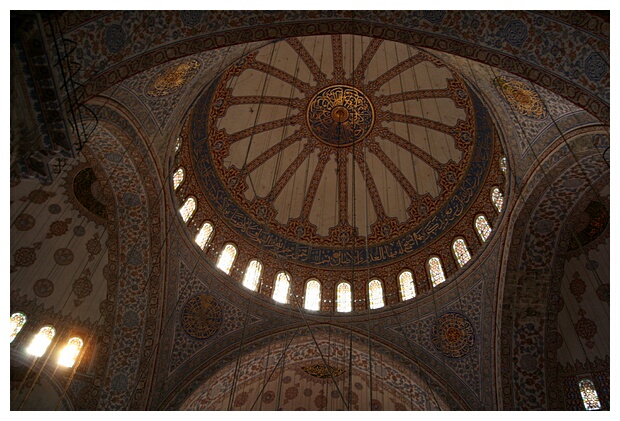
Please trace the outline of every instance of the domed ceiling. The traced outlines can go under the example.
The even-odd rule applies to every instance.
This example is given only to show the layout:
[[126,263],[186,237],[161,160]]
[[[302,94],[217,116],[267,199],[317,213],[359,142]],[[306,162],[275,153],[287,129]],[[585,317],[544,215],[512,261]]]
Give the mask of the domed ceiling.
[[181,149],[180,163],[188,168],[189,185],[179,200],[192,193],[211,208],[202,210],[207,219],[223,221],[236,238],[228,238],[248,253],[263,256],[266,250],[280,266],[293,261],[302,277],[314,270],[362,270],[394,264],[414,266],[405,260],[424,250],[422,258],[441,252],[430,247],[468,216],[459,234],[475,241],[472,211],[490,207],[487,177],[491,174],[495,184],[505,182],[498,167],[502,153],[488,111],[458,73],[425,51],[403,44],[359,36],[339,35],[287,39],[272,43],[250,53],[229,67],[199,96],[181,134],[188,140]]

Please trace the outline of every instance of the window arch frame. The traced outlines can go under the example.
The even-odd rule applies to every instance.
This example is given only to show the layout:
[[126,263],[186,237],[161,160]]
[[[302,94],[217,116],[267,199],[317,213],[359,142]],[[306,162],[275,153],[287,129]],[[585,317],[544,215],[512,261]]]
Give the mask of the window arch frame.
[[[217,260],[216,267],[224,273],[230,276],[231,273],[233,268],[234,263],[238,254],[238,249],[235,243],[231,242],[226,242],[223,246],[219,255],[218,262]],[[223,256],[225,250],[228,245],[230,245],[234,248],[235,252],[227,270],[223,269],[220,265],[221,260]]]
[[[262,262],[257,258],[255,258],[250,260],[246,266],[242,283],[243,286],[251,291],[258,292],[260,284],[260,278],[262,274],[263,266]],[[246,282],[250,268],[250,265],[255,262],[258,266],[257,273],[254,280],[253,280],[252,284],[246,284]]]
[[[493,231],[493,230],[488,220],[488,219],[484,213],[478,213],[474,219],[474,228],[478,236],[482,243],[486,243],[486,242],[490,237]],[[477,222],[480,217],[484,218],[484,220],[489,231],[487,236],[485,237],[484,238],[478,227]]]
[[[386,303],[385,296],[385,289],[383,283],[379,278],[376,277],[367,282],[367,287],[368,305],[371,310],[377,309],[385,307]],[[373,304],[373,298],[371,292],[371,284],[375,282],[379,283],[380,293],[381,305],[377,306],[376,304]]]
[[[407,301],[412,299],[416,297],[417,295],[414,273],[411,269],[405,268],[400,271],[397,277],[399,292],[399,296],[400,294],[401,301]],[[402,284],[401,277],[405,272],[409,272],[411,276],[411,283],[413,292],[412,296],[408,298],[404,298]]]
[[[173,181],[173,190],[176,191],[183,183],[185,179],[185,170],[183,166],[179,166],[174,172],[172,177]],[[180,170],[181,172],[180,180],[177,185],[176,183],[176,179],[175,178],[177,174]]]
[[[196,211],[198,207],[198,202],[196,198],[192,195],[189,195],[184,201],[180,209],[179,207],[179,212],[184,223],[187,224],[189,223]],[[194,207],[189,214],[189,215],[186,220],[183,215],[182,210],[190,199],[192,199],[194,203]]]
[[[74,366],[77,359],[84,345],[84,342],[80,336],[73,336],[67,340],[67,343],[63,349],[62,349],[58,358],[58,364],[64,367],[71,368]],[[80,342],[79,346],[71,353],[71,349],[70,347],[73,340],[76,340]],[[70,365],[65,364],[65,361],[69,361],[67,360],[71,360]]]
[[[28,320],[28,318],[25,313],[24,313],[20,311],[15,311],[17,312],[12,313],[10,317],[10,321],[12,329],[11,330],[10,343],[12,343]],[[21,322],[13,323],[14,316],[15,317],[19,317],[20,315],[23,320]]]
[[[283,304],[289,304],[289,298],[291,287],[292,278],[290,274],[286,271],[282,270],[277,273],[274,278],[274,284],[272,295],[272,299],[277,302]],[[287,284],[286,292],[284,295],[284,301],[277,300],[275,297],[281,273],[285,275],[284,281],[288,283]]]
[[[468,264],[472,259],[472,255],[469,249],[466,239],[462,236],[458,236],[453,239],[452,246],[451,246],[453,257],[454,257],[459,268],[462,268]],[[462,241],[465,248],[465,252],[467,253],[467,259],[465,262],[461,262],[461,258],[459,257],[455,248],[456,243],[460,240]],[[445,278],[445,274],[444,272],[444,276]]]
[[[38,358],[43,356],[46,353],[56,334],[56,330],[51,323],[40,328],[31,341],[29,345],[26,350],[27,354]],[[51,329],[51,337],[47,334],[48,337],[44,339],[39,335],[43,335],[44,329]],[[40,348],[43,342],[47,342],[42,350],[40,349],[34,349],[37,344]]]
[[[343,280],[338,282],[335,288],[336,298],[336,312],[343,313],[349,313],[353,311],[353,288],[351,283],[347,281]],[[340,310],[340,304],[341,302],[339,294],[339,287],[343,284],[348,285],[348,310]]]
[[[316,278],[311,278],[307,279],[304,285],[304,308],[305,310],[314,311],[320,311],[321,309],[321,305],[322,299],[321,301],[322,293],[322,283]],[[318,285],[318,309],[308,308],[308,285],[313,281],[317,283]]]
[[[582,403],[586,411],[594,411],[602,409],[602,403],[598,395],[598,392],[594,383],[593,379],[588,377],[584,377],[579,380],[578,385],[579,390]],[[593,392],[594,398],[597,400],[593,403],[598,405],[598,407],[595,406],[593,407],[586,402],[586,398],[583,385],[586,381],[591,384],[591,392]]]
[[[491,191],[491,201],[497,213],[502,213],[502,212],[504,208],[504,196],[502,190],[498,187],[500,186],[492,186]],[[498,206],[498,204],[495,198],[494,194],[496,190],[499,194],[499,199],[501,202]]]
[[[212,224],[209,220],[205,220],[207,221],[204,221],[197,233],[194,239],[194,242],[204,251],[209,244],[210,244],[214,237],[215,233],[215,227],[213,223]],[[201,246],[199,242],[198,243],[198,238],[201,234],[202,231],[207,224],[211,226],[211,231],[208,236],[204,241],[204,245]]]
[[[432,287],[437,287],[442,284],[446,282],[447,279],[445,273],[443,266],[441,257],[438,255],[430,255],[426,262],[427,272],[427,273],[431,282]],[[435,282],[434,277],[431,271],[431,260],[436,258],[438,260],[441,273],[443,279],[438,282]]]

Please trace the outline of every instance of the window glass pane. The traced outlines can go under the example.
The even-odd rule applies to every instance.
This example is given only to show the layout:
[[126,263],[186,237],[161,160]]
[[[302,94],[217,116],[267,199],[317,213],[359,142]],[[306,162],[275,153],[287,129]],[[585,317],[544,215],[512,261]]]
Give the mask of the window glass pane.
[[399,276],[399,282],[401,297],[403,301],[408,300],[416,296],[413,277],[411,271],[403,271]]
[[248,265],[244,276],[243,285],[247,288],[253,291],[256,291],[260,277],[261,272],[262,270],[262,266],[260,262],[256,260],[252,260]]
[[308,310],[312,310],[316,311],[320,310],[320,305],[321,295],[320,291],[321,287],[319,282],[315,280],[311,280],[307,282],[306,287],[305,299],[304,308]]
[[453,250],[458,262],[459,266],[462,267],[471,259],[471,257],[464,239],[460,238],[454,241],[453,246]]
[[180,186],[184,179],[184,169],[181,167],[176,170],[176,171],[173,175],[173,184],[174,190],[175,190]]
[[601,409],[601,405],[595,387],[593,383],[590,379],[584,379],[579,382],[579,387],[581,394],[583,403],[586,410],[597,410]]
[[212,224],[206,221],[202,226],[195,239],[195,241],[201,249],[204,249],[211,239],[212,234],[214,230]]
[[288,303],[288,296],[290,284],[290,276],[284,272],[277,273],[273,295],[273,299],[278,302],[283,303]]
[[431,257],[428,262],[428,266],[429,272],[433,286],[436,286],[445,281],[445,278],[440,259],[437,257]]
[[182,141],[181,137],[178,137],[175,146],[175,151],[174,149],[175,154],[179,151],[182,143]]
[[83,345],[83,341],[78,337],[74,337],[69,340],[68,343],[62,351],[57,364],[72,368]]
[[369,290],[370,308],[373,309],[380,308],[384,306],[384,301],[383,296],[382,285],[379,280],[376,279],[369,282],[368,286]]
[[180,212],[184,222],[186,222],[190,219],[194,212],[196,208],[196,201],[193,197],[189,197],[185,202],[180,210]]
[[351,307],[351,288],[349,283],[345,282],[341,282],[337,287],[337,299],[336,303],[338,312],[350,312],[352,308]]
[[492,201],[498,212],[502,212],[503,202],[503,196],[500,190],[497,187],[492,189]]
[[475,223],[476,229],[479,235],[483,242],[487,240],[490,235],[491,231],[492,231],[485,216],[483,215],[479,215],[476,219]]
[[26,315],[20,312],[16,312],[10,316],[10,342],[12,342],[24,325],[26,321]]
[[34,337],[31,343],[26,352],[37,357],[42,356],[51,342],[55,334],[55,330],[52,326],[47,326],[40,329],[39,333]]
[[230,244],[226,244],[218,261],[217,266],[218,268],[227,274],[229,274],[233,263],[236,256],[237,251],[234,245]]
[[505,174],[507,167],[507,162],[506,157],[502,157],[501,159],[500,157],[500,167],[503,173]]

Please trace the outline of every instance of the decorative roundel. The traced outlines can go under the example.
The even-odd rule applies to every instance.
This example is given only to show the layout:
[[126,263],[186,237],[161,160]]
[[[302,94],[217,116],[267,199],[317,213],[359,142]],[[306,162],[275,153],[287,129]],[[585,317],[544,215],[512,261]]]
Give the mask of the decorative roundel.
[[496,87],[499,92],[515,111],[525,116],[538,119],[544,119],[547,115],[547,111],[544,103],[538,94],[528,85],[514,78],[503,76],[499,76],[494,81]]
[[364,93],[352,86],[338,85],[325,88],[316,93],[309,102],[307,110],[307,123],[311,133],[320,140],[332,146],[348,146],[364,138],[370,131],[374,122],[374,111],[371,103]]
[[464,356],[469,353],[475,342],[475,335],[473,327],[470,321],[464,316],[455,312],[448,312],[439,317],[431,329],[431,336],[433,344],[439,352],[448,357],[457,358]]
[[201,294],[190,299],[184,306],[182,312],[182,325],[187,334],[197,339],[206,339],[214,335],[222,324],[222,310],[218,302],[210,294]]
[[148,86],[146,92],[148,96],[155,97],[159,97],[169,95],[178,91],[195,76],[201,66],[200,62],[194,59],[190,59],[175,64],[164,69],[154,76]]

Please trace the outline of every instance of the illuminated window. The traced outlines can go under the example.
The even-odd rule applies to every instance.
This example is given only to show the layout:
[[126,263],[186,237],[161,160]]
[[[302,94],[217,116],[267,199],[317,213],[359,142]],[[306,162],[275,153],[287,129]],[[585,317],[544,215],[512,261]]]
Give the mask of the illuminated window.
[[504,175],[507,169],[507,162],[506,157],[502,157],[501,159],[500,157],[500,167]]
[[46,326],[41,328],[39,332],[33,339],[31,343],[26,352],[37,357],[41,357],[45,352],[47,348],[51,342],[55,334],[55,329],[51,326]]
[[196,208],[196,201],[193,197],[189,197],[185,202],[181,208],[180,211],[183,221],[187,223],[193,214]]
[[458,237],[453,243],[453,251],[458,263],[461,268],[470,261],[471,257],[464,239]]
[[475,226],[478,233],[478,234],[483,242],[487,240],[490,235],[492,231],[490,226],[485,216],[481,214],[482,215],[478,215],[475,221]]
[[176,170],[176,171],[173,175],[173,184],[174,190],[175,190],[180,186],[184,179],[184,169],[181,167]]
[[246,270],[243,282],[243,285],[247,288],[253,291],[256,291],[259,282],[260,276],[262,269],[262,264],[257,260],[253,260],[249,262]]
[[352,310],[351,301],[351,287],[349,283],[346,282],[342,282],[337,285],[337,291],[336,310],[339,312],[349,312]]
[[384,302],[382,286],[381,282],[377,279],[369,281],[368,288],[370,309],[375,309],[380,308],[384,306]]
[[74,337],[69,339],[68,343],[62,351],[57,364],[72,368],[83,345],[83,341],[78,337]]
[[412,272],[408,270],[402,272],[399,276],[399,282],[401,297],[402,301],[408,300],[416,296],[414,282]]
[[276,277],[275,285],[273,294],[272,298],[276,301],[284,304],[288,302],[288,298],[290,283],[290,277],[287,273],[283,272],[279,272]]
[[579,382],[579,387],[583,403],[586,410],[597,410],[601,409],[601,405],[595,387],[593,383],[590,379],[584,379]]
[[20,312],[16,312],[10,316],[10,328],[11,332],[10,337],[10,342],[12,342],[20,331],[26,322],[26,315]]
[[433,286],[436,286],[445,281],[445,277],[441,263],[440,259],[437,257],[433,257],[428,260],[428,269],[429,273]]
[[499,188],[496,187],[492,189],[491,195],[492,201],[498,212],[502,212],[503,200],[503,196]]
[[230,244],[226,244],[222,251],[222,252],[217,264],[217,267],[227,274],[229,274],[236,256],[237,250],[234,245],[229,243]]
[[174,149],[175,154],[179,152],[182,142],[182,141],[181,137],[178,137],[175,146],[175,151]]
[[200,229],[198,233],[195,238],[195,241],[198,245],[203,250],[210,241],[212,237],[214,229],[212,224],[208,222],[205,222]]
[[309,280],[306,285],[305,297],[304,308],[308,310],[312,310],[316,311],[320,310],[321,294],[321,287],[320,283],[316,280]]

